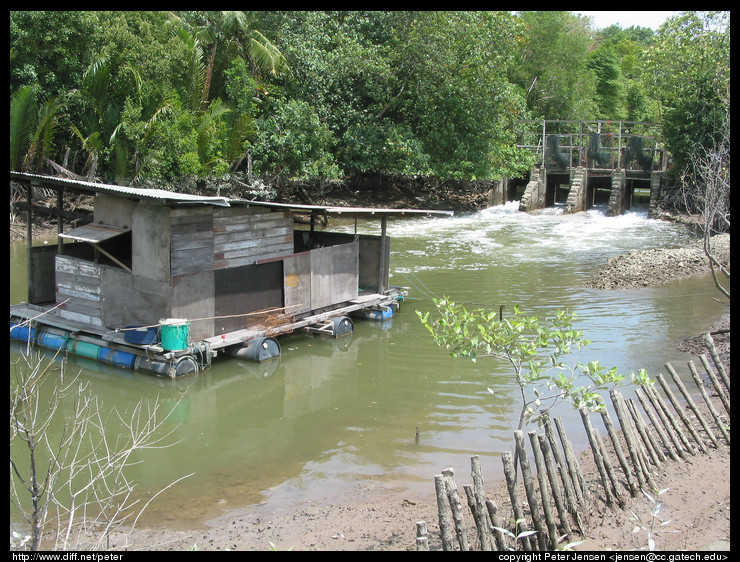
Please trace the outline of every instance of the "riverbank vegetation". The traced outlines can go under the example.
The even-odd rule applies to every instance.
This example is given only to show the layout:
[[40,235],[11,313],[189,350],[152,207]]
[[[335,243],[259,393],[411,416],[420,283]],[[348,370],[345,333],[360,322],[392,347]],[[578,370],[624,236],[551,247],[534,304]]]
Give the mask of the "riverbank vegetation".
[[572,12],[294,11],[278,12],[14,11],[10,13],[10,169],[41,173],[65,173],[109,183],[165,186],[176,179],[240,173],[251,180],[278,186],[288,178],[338,178],[372,171],[463,179],[514,177],[530,169],[531,154],[516,147],[529,119],[652,121],[662,123],[676,170],[682,172],[694,161],[697,148],[716,145],[729,105],[729,13],[685,12],[667,21],[658,31],[640,27],[595,29],[589,19]]

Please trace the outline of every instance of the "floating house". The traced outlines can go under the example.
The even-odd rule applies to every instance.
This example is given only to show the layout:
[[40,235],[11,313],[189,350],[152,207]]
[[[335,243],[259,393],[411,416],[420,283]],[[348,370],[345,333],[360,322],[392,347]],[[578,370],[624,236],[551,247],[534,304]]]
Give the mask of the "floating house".
[[[403,288],[389,286],[390,240],[385,231],[389,216],[452,215],[447,211],[295,205],[176,193],[162,190],[109,185],[13,172],[9,180],[28,196],[15,205],[27,212],[29,226],[33,213],[45,212],[59,218],[58,244],[34,246],[30,226],[27,235],[28,302],[10,305],[11,338],[141,371],[174,378],[209,368],[214,357],[224,355],[263,361],[280,356],[279,336],[301,330],[337,337],[353,332],[353,318],[387,319],[407,294]],[[64,195],[72,193],[94,195],[94,212],[72,216],[63,206]],[[326,232],[313,228],[318,216],[355,218],[355,232]],[[33,190],[51,190],[57,194],[57,209],[35,205]],[[379,219],[380,235],[357,234],[357,219]],[[62,218],[76,226],[65,231]],[[302,216],[310,226],[295,221]]]

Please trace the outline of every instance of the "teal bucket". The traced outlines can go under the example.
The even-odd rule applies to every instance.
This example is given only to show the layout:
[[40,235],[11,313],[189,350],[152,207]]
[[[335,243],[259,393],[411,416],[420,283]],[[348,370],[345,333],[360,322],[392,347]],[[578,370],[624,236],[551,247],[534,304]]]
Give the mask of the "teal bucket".
[[160,321],[160,343],[163,350],[170,351],[175,351],[187,349],[188,345],[189,324],[186,320],[180,319],[168,319]]

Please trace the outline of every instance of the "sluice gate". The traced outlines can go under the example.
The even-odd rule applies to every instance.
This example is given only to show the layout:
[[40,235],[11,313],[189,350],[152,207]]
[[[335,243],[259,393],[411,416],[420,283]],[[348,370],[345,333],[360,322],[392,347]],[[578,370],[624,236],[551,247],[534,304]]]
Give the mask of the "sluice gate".
[[530,171],[526,186],[520,200],[520,210],[526,212],[562,204],[566,213],[584,211],[599,203],[607,206],[607,215],[619,215],[630,209],[639,196],[649,197],[652,192],[661,186],[667,167],[667,157],[660,124],[625,121],[558,121],[535,121],[528,137],[518,147],[530,149],[537,155],[536,163]]

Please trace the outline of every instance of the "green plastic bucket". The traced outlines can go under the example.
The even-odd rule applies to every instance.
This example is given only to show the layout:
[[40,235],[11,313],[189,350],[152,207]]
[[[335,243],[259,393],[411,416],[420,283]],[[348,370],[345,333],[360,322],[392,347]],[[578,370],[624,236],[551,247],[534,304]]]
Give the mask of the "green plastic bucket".
[[160,321],[160,339],[162,350],[173,351],[182,350],[188,348],[188,343],[189,323],[183,319],[166,319]]

